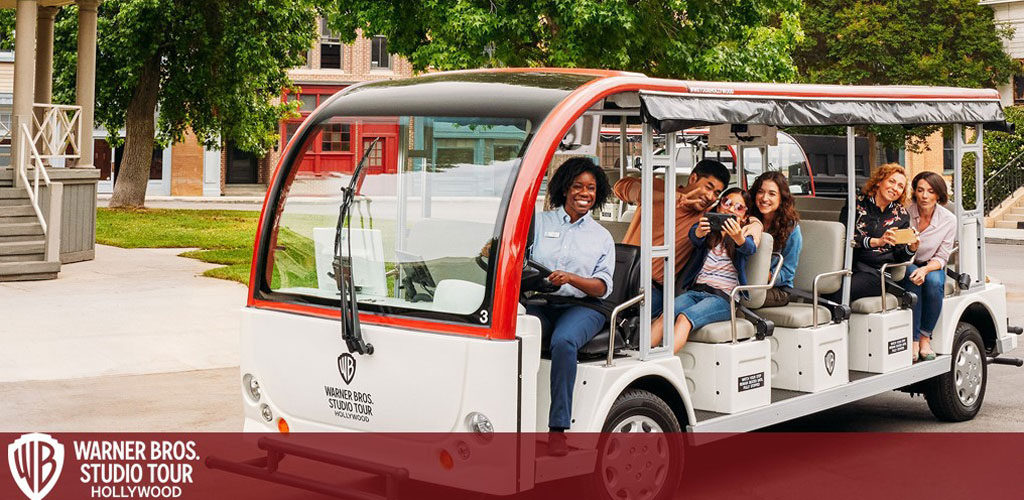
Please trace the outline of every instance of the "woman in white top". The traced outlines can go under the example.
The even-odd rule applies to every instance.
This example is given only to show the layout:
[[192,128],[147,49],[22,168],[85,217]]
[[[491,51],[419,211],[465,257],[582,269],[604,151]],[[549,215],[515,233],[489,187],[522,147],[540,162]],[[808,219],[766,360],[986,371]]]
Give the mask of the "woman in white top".
[[913,360],[932,360],[936,356],[930,345],[931,337],[940,315],[944,294],[947,261],[952,251],[956,237],[956,219],[953,213],[942,206],[949,200],[946,184],[942,177],[932,172],[921,172],[912,181],[912,202],[908,208],[912,228],[919,233],[919,240],[908,247],[914,252],[914,264],[908,267],[907,274],[901,285],[919,297],[913,308]]

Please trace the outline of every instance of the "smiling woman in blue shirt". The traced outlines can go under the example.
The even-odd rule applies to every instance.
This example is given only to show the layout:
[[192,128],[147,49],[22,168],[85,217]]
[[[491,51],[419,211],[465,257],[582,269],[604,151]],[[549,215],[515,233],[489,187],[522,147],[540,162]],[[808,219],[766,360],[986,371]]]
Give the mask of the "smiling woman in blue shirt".
[[[612,292],[615,257],[614,241],[610,233],[590,216],[593,207],[603,205],[610,192],[610,185],[603,171],[588,158],[573,158],[562,164],[549,181],[548,191],[553,209],[538,214],[535,221],[531,259],[552,270],[547,280],[560,288],[553,294],[581,298],[604,299]],[[563,431],[569,428],[571,423],[572,393],[575,381],[578,350],[596,335],[605,324],[605,316],[597,310],[580,305],[562,304],[528,305],[527,313],[540,318],[543,332],[550,333],[551,371],[551,403],[548,422],[552,433],[548,448],[551,454],[561,455],[567,452]]]
[[803,242],[799,222],[799,216],[795,208],[795,203],[785,176],[780,171],[770,171],[762,174],[755,179],[750,190],[754,202],[750,208],[750,215],[762,221],[765,231],[773,236],[772,270],[776,266],[778,259],[775,253],[782,254],[783,265],[775,282],[775,287],[768,290],[763,307],[786,306],[790,300],[789,294],[783,288],[793,288],[795,274]]

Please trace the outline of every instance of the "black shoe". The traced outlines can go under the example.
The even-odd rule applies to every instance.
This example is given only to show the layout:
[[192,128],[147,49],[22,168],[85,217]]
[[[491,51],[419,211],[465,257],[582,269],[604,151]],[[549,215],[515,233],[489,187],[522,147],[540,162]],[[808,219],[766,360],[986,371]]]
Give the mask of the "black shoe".
[[565,434],[561,431],[553,431],[549,433],[547,448],[548,455],[560,457],[568,455],[568,448]]

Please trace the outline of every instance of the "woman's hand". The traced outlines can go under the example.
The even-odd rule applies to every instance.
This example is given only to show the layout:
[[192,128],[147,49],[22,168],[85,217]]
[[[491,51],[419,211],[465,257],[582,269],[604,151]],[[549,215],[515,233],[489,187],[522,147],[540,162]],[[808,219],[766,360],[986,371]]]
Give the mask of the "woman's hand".
[[884,233],[882,237],[878,238],[871,238],[868,243],[874,248],[878,248],[887,245],[895,245],[896,243],[895,228],[890,228]]
[[743,228],[736,219],[726,219],[723,224],[723,234],[732,238],[736,245],[743,245],[745,237],[743,233]]
[[573,273],[566,271],[558,270],[554,270],[547,278],[551,283],[557,286],[561,286],[565,284],[572,284],[573,280],[574,279],[579,277]]
[[916,252],[919,247],[920,243],[920,239],[918,234],[917,234],[915,230],[915,237],[914,241],[909,244],[908,245],[908,249],[912,252]]
[[698,223],[698,227],[695,231],[695,235],[699,238],[704,238],[709,234],[711,229],[709,220],[705,217],[701,217]]
[[922,267],[914,270],[909,277],[910,281],[916,285],[920,286],[924,282],[927,275],[929,271],[926,268]]

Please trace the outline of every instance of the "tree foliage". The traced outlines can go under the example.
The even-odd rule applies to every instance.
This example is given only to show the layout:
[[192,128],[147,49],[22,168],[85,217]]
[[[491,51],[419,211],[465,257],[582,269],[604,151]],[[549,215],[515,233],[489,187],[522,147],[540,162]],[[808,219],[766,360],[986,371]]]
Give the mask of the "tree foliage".
[[[218,147],[227,140],[241,148],[261,155],[276,143],[278,121],[294,113],[298,103],[277,103],[282,90],[291,86],[286,70],[304,64],[306,53],[315,41],[317,16],[322,14],[324,0],[107,0],[100,4],[97,33],[96,103],[95,123],[109,131],[126,130],[126,151],[120,179],[115,187],[114,200],[128,206],[141,206],[145,190],[145,177],[155,136],[161,144],[182,140],[189,130],[207,147]],[[54,77],[54,102],[74,103],[77,56],[77,10],[73,5],[61,9],[55,24]],[[13,47],[14,11],[5,11],[0,20],[0,46]],[[119,198],[119,189],[133,187],[133,195]],[[110,141],[119,143],[120,135],[112,132]]]
[[796,48],[795,57],[801,80],[814,83],[857,84],[903,84],[971,87],[993,87],[1004,84],[1020,67],[1004,52],[1002,41],[1012,35],[1011,29],[994,25],[992,8],[971,0],[807,0],[802,18],[805,36]]
[[[978,4],[976,0],[806,0],[802,18],[805,36],[797,46],[794,57],[799,70],[798,80],[813,83],[871,85],[921,85],[990,88],[1006,84],[1021,67],[1004,52],[1002,41],[1012,35],[1012,29],[994,24],[992,7]],[[897,126],[863,127],[872,137],[891,147],[907,147],[913,151],[923,148],[923,140],[938,128],[931,125],[909,129]]]
[[[97,95],[97,122],[109,130],[118,130],[125,125],[125,110],[137,92],[143,67],[157,64],[159,71],[159,135],[166,140],[180,140],[190,128],[204,145],[216,147],[223,140],[229,140],[246,150],[263,153],[276,142],[276,122],[293,110],[294,104],[277,104],[272,100],[290,85],[286,70],[304,63],[305,54],[314,41],[317,10],[311,2],[291,0],[261,0],[240,2],[231,0],[107,0],[101,5],[98,32]],[[70,67],[59,73],[67,75]]]
[[329,23],[347,41],[354,39],[356,30],[388,37],[388,49],[409,59],[416,70],[431,68],[441,70],[503,66],[537,67],[541,66],[607,68],[642,72],[653,76],[726,80],[789,81],[797,75],[790,55],[801,35],[799,15],[800,0],[668,0],[428,0],[421,2],[366,0],[337,0]]

